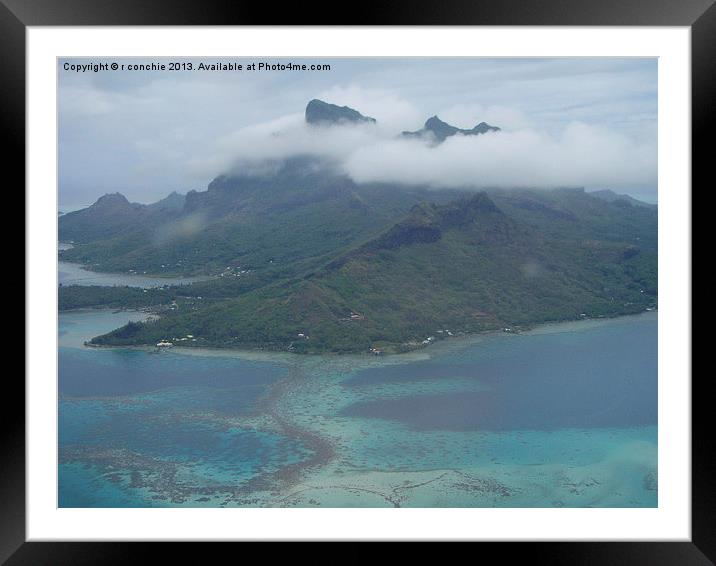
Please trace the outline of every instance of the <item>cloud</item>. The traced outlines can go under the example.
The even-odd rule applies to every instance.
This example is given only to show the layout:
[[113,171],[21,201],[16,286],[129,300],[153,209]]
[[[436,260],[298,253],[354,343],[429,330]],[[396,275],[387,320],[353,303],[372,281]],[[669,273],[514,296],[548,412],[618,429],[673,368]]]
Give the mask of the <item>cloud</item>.
[[320,93],[318,98],[341,106],[345,105],[359,110],[362,114],[376,118],[378,127],[385,135],[393,135],[405,130],[419,129],[426,117],[422,111],[412,103],[399,96],[396,92],[386,89],[364,88],[356,84],[351,84],[347,86],[335,86]]
[[218,140],[210,155],[195,156],[190,162],[189,166],[196,175],[224,172],[240,173],[243,168],[260,166],[262,161],[275,161],[299,155],[318,157],[335,162],[342,162],[349,158],[355,151],[387,139],[386,132],[372,124],[362,124],[324,127],[306,124],[304,114],[292,114],[264,123],[242,128]]
[[629,187],[656,186],[656,143],[640,143],[620,133],[611,131],[607,128],[572,122],[556,137],[531,129],[512,131],[491,132],[480,136],[453,136],[437,147],[430,147],[419,141],[407,140],[391,140],[359,148],[344,161],[345,171],[358,183],[383,182],[409,184],[426,184],[436,188],[532,187],[543,188],[570,186],[625,188]]
[[190,168],[197,175],[209,175],[216,172],[255,173],[263,164],[299,155],[319,157],[335,164],[358,183],[376,182],[409,185],[425,185],[435,188],[531,187],[536,188],[572,187],[628,189],[650,189],[656,186],[657,156],[655,129],[642,129],[636,136],[628,130],[572,121],[557,130],[542,131],[528,115],[520,109],[501,105],[459,104],[448,107],[438,113],[441,118],[459,127],[470,128],[482,120],[500,126],[503,131],[477,136],[453,136],[437,147],[419,140],[400,138],[403,129],[420,129],[426,116],[410,103],[389,90],[367,89],[352,84],[346,87],[336,86],[318,96],[337,105],[348,105],[379,120],[376,125],[368,124],[319,127],[306,125],[302,112],[242,128],[219,139],[208,156],[198,156],[190,161]]
[[63,92],[59,100],[60,108],[60,113],[68,118],[76,118],[84,116],[92,117],[110,114],[116,107],[115,101],[116,95],[92,89],[72,87],[66,87]]
[[444,121],[461,128],[470,129],[480,122],[484,121],[492,125],[498,125],[502,129],[508,131],[517,130],[534,127],[534,123],[525,112],[519,109],[498,105],[485,106],[480,104],[473,103],[455,105],[440,111],[437,115]]
[[208,225],[208,219],[206,215],[202,213],[194,213],[176,221],[159,226],[155,232],[154,240],[157,245],[164,244],[172,240],[191,237],[201,232]]
[[313,156],[340,163],[346,160],[358,149],[395,138],[405,129],[420,129],[425,119],[424,115],[412,104],[391,91],[382,89],[366,89],[354,84],[346,86],[335,86],[316,95],[320,99],[341,106],[349,106],[378,121],[374,124],[361,124],[324,127],[306,124],[304,113],[294,113],[261,123],[246,126],[221,137],[214,143],[210,154],[196,155],[189,161],[189,170],[196,176],[209,175],[227,171],[238,172],[263,160],[274,161],[298,155]]
[[[641,140],[607,127],[570,121],[559,134],[550,134],[527,126],[532,122],[519,111],[506,107],[489,107],[487,112],[480,104],[470,107],[460,106],[441,114],[461,126],[472,126],[481,118],[492,116],[489,121],[502,127],[505,122],[496,117],[514,118],[505,130],[477,136],[455,135],[436,147],[421,140],[401,138],[395,128],[380,128],[370,124],[321,127],[306,125],[303,114],[294,114],[240,129],[218,140],[210,156],[195,157],[189,165],[197,175],[221,172],[256,173],[268,162],[274,162],[297,155],[318,157],[335,164],[357,183],[377,182],[410,185],[426,185],[436,189],[443,188],[527,187],[536,188],[573,187],[630,189],[656,186],[657,154],[655,139],[646,136]],[[458,121],[453,118],[466,115],[474,117]],[[377,101],[373,106],[374,110],[381,110]]]
[[[626,187],[635,178],[651,184],[638,191],[642,195],[655,193],[655,165],[657,66],[656,59],[588,58],[519,59],[513,58],[337,58],[328,73],[130,73],[60,73],[58,91],[60,200],[64,205],[89,204],[104,193],[119,191],[135,202],[154,202],[174,190],[202,189],[216,176],[238,165],[304,153],[328,157],[357,179],[379,178],[407,182],[420,170],[428,182],[473,183],[476,176],[512,182],[534,180],[538,182],[582,180],[587,185],[610,181],[606,188]],[[468,140],[452,139],[432,152],[418,145],[414,151],[395,138],[403,130],[417,130],[434,114],[457,126],[470,127],[483,120],[503,128],[501,140]],[[378,120],[377,126],[324,132],[304,126],[303,111],[311,97],[351,107]],[[574,134],[586,155],[569,146],[568,132],[578,131],[580,122],[590,131]],[[606,146],[600,161],[593,148]],[[608,143],[623,153],[615,156]],[[396,156],[391,163],[383,151]],[[501,147],[510,138],[513,147]],[[550,168],[563,166],[561,173]]]

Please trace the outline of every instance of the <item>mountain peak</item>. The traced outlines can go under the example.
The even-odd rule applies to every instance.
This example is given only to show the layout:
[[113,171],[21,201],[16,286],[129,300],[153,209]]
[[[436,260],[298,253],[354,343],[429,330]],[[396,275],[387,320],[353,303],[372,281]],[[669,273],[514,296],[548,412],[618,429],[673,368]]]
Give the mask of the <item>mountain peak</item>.
[[375,119],[364,115],[348,106],[338,106],[315,98],[310,101],[306,107],[306,123],[311,124],[325,126],[331,126],[336,124],[355,123],[353,124],[364,123],[375,124]]
[[472,135],[485,133],[489,131],[500,131],[501,129],[495,126],[492,126],[485,122],[481,122],[474,127],[470,131]]
[[185,195],[181,194],[176,191],[172,191],[168,196],[152,204],[148,205],[148,208],[166,210],[180,210],[183,208],[185,201]]
[[434,115],[427,120],[424,125],[425,129],[431,129],[438,128],[442,126],[451,126],[443,121],[436,115]]
[[489,131],[499,131],[500,128],[490,125],[485,122],[481,122],[471,129],[462,129],[451,125],[443,121],[436,114],[427,120],[421,130],[411,132],[407,131],[402,133],[402,137],[419,138],[423,138],[429,136],[435,139],[439,143],[443,142],[447,138],[459,133],[463,135],[476,135],[483,134]]
[[122,194],[118,192],[113,193],[108,193],[100,197],[92,206],[97,207],[107,207],[126,206],[130,206],[130,203],[126,197]]
[[340,106],[328,103],[318,99],[313,99],[308,103],[305,113],[305,119],[308,124],[319,125],[331,125],[349,123],[375,123],[376,119],[363,115],[354,109],[347,106]]
[[432,133],[439,141],[443,141],[448,137],[454,135],[460,131],[460,129],[443,121],[436,115],[426,121],[423,129]]

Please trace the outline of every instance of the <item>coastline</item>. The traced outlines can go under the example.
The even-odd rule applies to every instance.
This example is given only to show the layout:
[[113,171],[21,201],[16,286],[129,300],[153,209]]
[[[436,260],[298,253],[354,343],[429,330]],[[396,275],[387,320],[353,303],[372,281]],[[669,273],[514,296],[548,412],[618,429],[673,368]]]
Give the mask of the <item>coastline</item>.
[[[515,337],[523,335],[549,334],[578,331],[582,329],[598,327],[616,321],[628,321],[637,318],[645,318],[658,317],[658,309],[607,317],[586,318],[575,320],[552,321],[523,327],[520,331],[489,330],[482,332],[457,335],[441,338],[430,343],[402,352],[386,352],[380,355],[376,355],[369,352],[348,352],[344,353],[329,351],[300,353],[282,349],[242,348],[226,348],[214,346],[195,346],[175,345],[167,350],[178,354],[219,357],[233,357],[266,361],[282,359],[287,363],[302,358],[343,358],[404,360],[408,361],[429,358],[435,353],[440,352],[446,347],[451,350],[455,348],[468,347],[485,339],[498,336],[510,336]],[[140,313],[145,315],[147,320],[160,315],[146,309],[131,309],[84,308],[60,311],[59,315],[85,312],[126,313]],[[126,345],[89,344],[85,347],[100,349],[127,349],[143,351],[155,351],[156,347],[148,344]],[[415,354],[424,354],[418,358]],[[87,342],[93,338],[89,337]]]

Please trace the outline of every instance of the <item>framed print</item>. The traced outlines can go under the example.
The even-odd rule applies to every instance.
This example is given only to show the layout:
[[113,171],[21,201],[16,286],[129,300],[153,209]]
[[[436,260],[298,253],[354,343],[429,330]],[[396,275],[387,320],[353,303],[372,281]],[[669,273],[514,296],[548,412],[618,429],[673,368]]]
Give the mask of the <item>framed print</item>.
[[691,374],[691,187],[708,163],[703,137],[712,121],[714,9],[709,2],[659,3],[641,13],[632,2],[602,8],[548,1],[536,12],[521,5],[455,3],[417,10],[399,3],[345,22],[270,21],[270,14],[225,13],[217,6],[159,3],[136,11],[116,3],[3,3],[2,8],[4,122],[11,145],[8,161],[26,195],[26,372],[24,413],[8,414],[4,429],[3,556],[10,563],[126,561],[142,549],[124,541],[499,541],[507,555],[552,563],[611,562],[709,564],[714,558],[710,416],[704,382]]

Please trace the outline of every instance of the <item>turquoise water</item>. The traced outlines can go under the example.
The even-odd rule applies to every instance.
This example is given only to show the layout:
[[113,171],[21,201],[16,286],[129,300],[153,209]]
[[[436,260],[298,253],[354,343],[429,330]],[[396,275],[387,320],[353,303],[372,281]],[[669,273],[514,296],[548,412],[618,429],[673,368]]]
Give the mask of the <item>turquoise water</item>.
[[143,315],[134,313],[79,312],[60,314],[59,383],[59,505],[65,507],[198,506],[397,506],[442,507],[496,506],[515,507],[650,507],[657,506],[657,314],[557,325],[518,335],[503,334],[441,342],[422,351],[400,356],[304,356],[192,351],[155,352],[141,349],[92,349],[81,346],[85,339]]
[[126,320],[127,313],[85,313],[60,315],[59,382],[59,445],[60,449],[59,506],[102,506],[115,507],[161,505],[231,499],[244,484],[258,475],[301,460],[307,451],[299,443],[269,431],[261,431],[235,424],[232,419],[250,416],[256,402],[270,385],[286,375],[286,369],[274,364],[219,357],[204,358],[164,352],[126,349],[94,349],[77,346],[77,341],[70,338],[80,328],[87,332],[98,332]]

